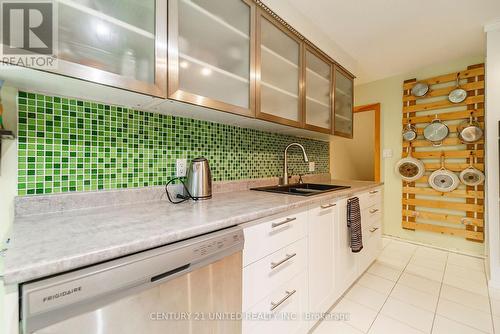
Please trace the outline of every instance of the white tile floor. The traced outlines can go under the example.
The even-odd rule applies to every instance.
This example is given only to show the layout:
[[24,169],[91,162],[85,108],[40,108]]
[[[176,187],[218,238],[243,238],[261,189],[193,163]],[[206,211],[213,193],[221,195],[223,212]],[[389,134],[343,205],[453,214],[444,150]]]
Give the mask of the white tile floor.
[[331,312],[350,313],[349,321],[324,321],[315,329],[314,334],[348,333],[359,334],[420,334],[424,333],[443,334],[466,334],[496,333],[500,334],[500,290],[488,289],[483,260],[476,258],[384,238],[384,248],[381,254],[368,270],[352,287]]

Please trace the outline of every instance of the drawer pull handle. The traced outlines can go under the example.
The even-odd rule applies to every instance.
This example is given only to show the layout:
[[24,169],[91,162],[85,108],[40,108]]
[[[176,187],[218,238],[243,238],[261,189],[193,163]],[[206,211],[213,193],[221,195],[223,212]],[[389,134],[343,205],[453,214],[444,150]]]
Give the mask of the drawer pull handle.
[[374,194],[378,193],[378,190],[372,190],[374,191],[370,191],[369,194]]
[[372,209],[368,211],[370,212],[368,213],[373,214],[379,211],[379,209]]
[[296,220],[297,218],[293,217],[295,218],[285,218],[287,219],[283,221],[278,223],[272,223],[272,228],[275,228],[291,222]]
[[270,311],[273,311],[282,304],[289,298],[297,292],[297,290],[293,289],[295,290],[290,291],[286,291],[286,296],[282,298],[282,299],[277,302],[271,302],[271,306]]
[[270,266],[272,270],[283,264],[297,255],[297,253],[292,253],[294,254],[286,254],[286,257],[278,262],[271,262]]
[[326,209],[336,206],[336,203],[333,203],[329,204],[321,205],[322,210],[323,209]]
[[376,227],[369,230],[371,233],[372,233],[378,230],[380,228]]

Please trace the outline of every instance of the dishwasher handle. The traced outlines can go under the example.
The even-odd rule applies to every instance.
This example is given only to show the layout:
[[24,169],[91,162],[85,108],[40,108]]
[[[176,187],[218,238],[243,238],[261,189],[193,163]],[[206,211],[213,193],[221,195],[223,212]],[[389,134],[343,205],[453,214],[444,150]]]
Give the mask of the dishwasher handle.
[[191,265],[192,264],[186,264],[172,270],[170,270],[168,271],[155,276],[151,277],[150,281],[153,283],[156,282],[161,281],[171,276],[181,272],[189,269]]

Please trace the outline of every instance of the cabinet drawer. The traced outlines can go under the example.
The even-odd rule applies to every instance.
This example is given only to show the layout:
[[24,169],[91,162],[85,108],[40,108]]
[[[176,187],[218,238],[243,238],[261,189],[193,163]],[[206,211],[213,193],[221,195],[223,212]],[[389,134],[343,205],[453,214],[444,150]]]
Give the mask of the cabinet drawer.
[[242,334],[248,334],[304,333],[306,324],[301,317],[306,313],[307,297],[307,282],[306,273],[303,272],[278,287],[265,297],[249,310],[245,312],[245,316],[242,323]]
[[292,213],[281,214],[272,218],[268,218],[260,223],[254,223],[247,228],[244,228],[245,244],[243,252],[243,266],[246,266],[284,247],[306,236],[307,222],[307,212],[304,207],[303,211],[296,211]]
[[364,226],[363,225],[362,234],[364,248],[368,243],[370,239],[378,235],[381,231],[381,225],[380,221],[373,221],[369,224],[366,224],[366,227]]
[[371,228],[373,226],[380,223],[382,218],[382,203],[377,203],[363,210],[362,211],[362,225],[363,229]]
[[246,310],[256,304],[259,300],[290,279],[306,269],[307,245],[307,239],[303,238],[290,245],[267,256],[256,262],[251,264],[243,269],[243,305],[242,309]]
[[381,233],[381,228],[373,227],[368,231],[369,235],[369,237],[367,241],[367,267],[378,257],[382,248],[381,249],[382,244]]
[[360,253],[356,254],[358,263],[358,273],[359,275],[363,273],[378,256],[380,253],[382,244],[381,235],[381,227],[374,226],[367,229],[363,230],[363,248]]
[[374,254],[375,259],[378,256],[382,249],[382,234],[381,227],[376,227],[374,226],[370,231],[371,234],[370,239],[370,246],[371,250]]
[[375,223],[365,230],[363,232],[363,244],[369,246],[371,245],[370,242],[372,238],[381,238],[381,227],[379,224]]
[[361,210],[363,210],[374,205],[374,204],[381,203],[382,201],[382,188],[377,188],[366,192],[359,195],[358,196],[360,200],[360,204]]

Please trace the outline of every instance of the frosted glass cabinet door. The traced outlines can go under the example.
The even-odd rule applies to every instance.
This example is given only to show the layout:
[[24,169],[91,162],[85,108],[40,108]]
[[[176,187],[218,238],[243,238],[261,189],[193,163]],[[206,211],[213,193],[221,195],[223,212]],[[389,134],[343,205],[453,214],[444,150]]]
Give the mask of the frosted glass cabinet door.
[[332,68],[329,62],[308,49],[306,49],[305,60],[306,64],[305,87],[306,96],[305,103],[305,116],[306,128],[327,133],[331,133],[331,120],[332,114],[331,101],[332,79],[331,81],[332,72]]
[[166,97],[166,0],[58,0],[58,57],[60,61],[58,72],[68,75],[108,85],[162,97]]
[[264,13],[260,13],[258,21],[258,27],[259,31],[257,35],[258,46],[257,57],[257,77],[261,77],[257,84],[257,117],[263,119],[281,123],[287,125],[300,126],[302,121],[301,112],[300,84],[301,76],[301,44],[292,34],[282,28]]
[[250,116],[254,116],[254,88],[252,75],[254,54],[253,49],[254,5],[245,0],[169,0],[169,97],[179,100],[203,106]]
[[340,136],[349,138],[353,138],[353,79],[340,69],[335,67],[334,74],[335,81],[334,82],[334,134]]

